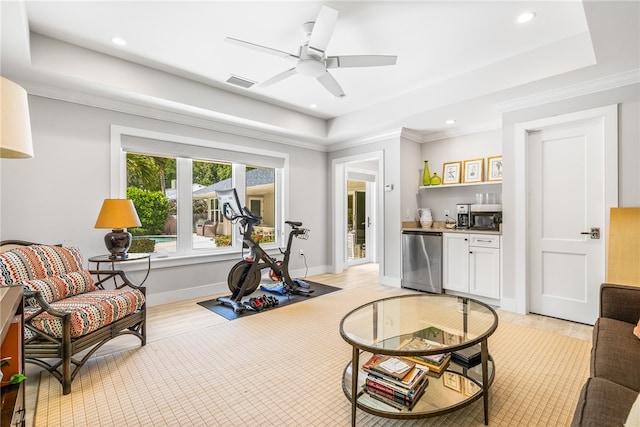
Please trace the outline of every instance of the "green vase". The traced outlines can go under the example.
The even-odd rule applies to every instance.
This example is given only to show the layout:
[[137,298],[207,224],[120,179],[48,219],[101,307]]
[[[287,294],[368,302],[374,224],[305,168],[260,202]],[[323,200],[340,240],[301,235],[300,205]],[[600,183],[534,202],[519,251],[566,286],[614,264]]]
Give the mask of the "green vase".
[[423,186],[427,186],[431,185],[431,176],[428,165],[428,161],[424,161],[424,167],[422,180],[422,184]]
[[433,177],[432,175],[431,180],[430,184],[433,186],[442,184],[441,183],[441,178],[434,172]]

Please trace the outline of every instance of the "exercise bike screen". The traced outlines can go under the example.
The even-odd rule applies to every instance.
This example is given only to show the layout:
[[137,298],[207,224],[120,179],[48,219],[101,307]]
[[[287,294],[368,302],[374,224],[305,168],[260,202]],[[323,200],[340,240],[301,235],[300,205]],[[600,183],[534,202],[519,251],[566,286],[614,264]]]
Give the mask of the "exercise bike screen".
[[235,188],[227,190],[216,190],[218,200],[224,216],[227,217],[227,211],[230,210],[229,215],[234,216],[240,215],[242,212],[242,208]]

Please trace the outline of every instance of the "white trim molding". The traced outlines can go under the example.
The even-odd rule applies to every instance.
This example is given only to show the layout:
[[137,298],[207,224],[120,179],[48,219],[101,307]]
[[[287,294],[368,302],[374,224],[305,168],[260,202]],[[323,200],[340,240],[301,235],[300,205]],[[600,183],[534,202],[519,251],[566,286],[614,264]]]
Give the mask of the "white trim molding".
[[537,93],[532,95],[494,104],[493,108],[502,113],[505,113],[554,102],[625,86],[640,83],[640,68],[619,73],[559,88]]

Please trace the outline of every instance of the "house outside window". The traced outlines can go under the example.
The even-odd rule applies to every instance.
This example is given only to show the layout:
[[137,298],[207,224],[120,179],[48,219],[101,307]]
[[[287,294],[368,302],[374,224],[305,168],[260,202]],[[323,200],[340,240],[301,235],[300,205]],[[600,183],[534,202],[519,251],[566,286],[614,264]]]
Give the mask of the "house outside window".
[[262,243],[267,243],[274,242],[276,234],[276,212],[275,169],[271,168],[257,167],[248,167],[246,175],[246,205],[253,214],[262,217],[261,221],[254,229],[257,239]]

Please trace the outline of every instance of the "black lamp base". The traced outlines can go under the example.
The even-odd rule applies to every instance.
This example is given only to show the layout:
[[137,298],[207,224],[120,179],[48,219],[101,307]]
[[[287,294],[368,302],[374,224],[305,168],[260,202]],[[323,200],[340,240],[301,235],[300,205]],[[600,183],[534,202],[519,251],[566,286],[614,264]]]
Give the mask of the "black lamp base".
[[132,235],[128,231],[124,231],[124,229],[115,229],[106,234],[104,238],[105,244],[107,248],[110,253],[110,258],[114,259],[119,258],[127,258],[127,252],[130,247],[132,240]]

